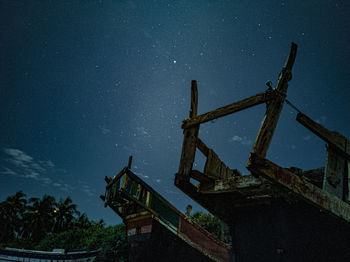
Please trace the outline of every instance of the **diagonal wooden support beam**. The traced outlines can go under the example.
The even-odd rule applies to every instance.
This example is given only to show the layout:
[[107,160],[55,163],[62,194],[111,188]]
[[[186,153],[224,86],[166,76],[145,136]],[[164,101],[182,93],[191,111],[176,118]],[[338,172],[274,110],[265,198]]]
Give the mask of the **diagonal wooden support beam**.
[[348,169],[348,161],[350,161],[350,140],[343,136],[337,132],[331,131],[321,125],[302,113],[298,113],[296,120],[305,127],[325,141],[327,144],[327,161],[324,180],[323,185],[324,190],[335,195],[344,200],[349,200]]
[[338,132],[331,131],[321,125],[302,113],[298,113],[296,119],[297,121],[316,135],[332,146],[341,154],[349,160],[350,160],[350,140],[349,140]]
[[258,134],[253,147],[252,152],[258,154],[263,157],[265,157],[271,141],[273,136],[274,131],[277,125],[278,120],[283,107],[284,102],[288,87],[288,83],[291,79],[292,76],[291,71],[295,60],[297,49],[297,45],[294,43],[291,44],[290,52],[284,67],[281,72],[279,78],[276,88],[274,89],[279,95],[275,96],[275,97],[268,106],[266,112],[265,116],[262,123]]
[[207,113],[187,119],[183,121],[182,129],[186,129],[197,125],[203,123],[222,117],[257,105],[264,103],[272,99],[274,92],[262,92],[250,97],[231,104],[211,111]]
[[266,178],[285,189],[293,193],[319,208],[332,214],[350,223],[350,205],[333,195],[308,182],[300,177],[291,172],[256,154],[252,153],[248,161],[247,166],[248,170],[252,172],[252,174]]

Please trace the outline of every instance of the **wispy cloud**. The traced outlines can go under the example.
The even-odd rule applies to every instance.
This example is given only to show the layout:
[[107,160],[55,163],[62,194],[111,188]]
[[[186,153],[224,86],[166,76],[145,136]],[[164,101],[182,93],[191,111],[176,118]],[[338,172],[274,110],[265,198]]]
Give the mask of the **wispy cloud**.
[[18,176],[23,178],[32,179],[42,183],[42,185],[53,185],[65,191],[70,191],[74,188],[68,184],[58,183],[52,180],[47,173],[56,172],[55,165],[51,160],[36,160],[31,156],[23,151],[18,149],[8,148],[4,148],[1,150],[5,153],[5,157],[3,160],[11,167],[3,167],[3,170],[0,171],[0,174],[5,175],[9,175]]
[[0,171],[0,174],[5,175],[10,175],[17,176],[18,174],[14,171],[6,167],[2,168],[5,170]]
[[89,196],[94,196],[98,195],[96,193],[90,185],[89,185],[84,181],[79,180],[78,183],[79,183],[79,187],[81,188],[83,192],[87,194]]
[[241,137],[241,136],[236,135],[234,136],[229,140],[230,142],[239,143],[243,145],[248,146],[252,145],[252,140],[251,140],[245,136]]
[[4,147],[4,152],[11,156],[15,159],[20,162],[25,162],[29,163],[32,162],[33,158],[22,151],[17,149],[5,148]]

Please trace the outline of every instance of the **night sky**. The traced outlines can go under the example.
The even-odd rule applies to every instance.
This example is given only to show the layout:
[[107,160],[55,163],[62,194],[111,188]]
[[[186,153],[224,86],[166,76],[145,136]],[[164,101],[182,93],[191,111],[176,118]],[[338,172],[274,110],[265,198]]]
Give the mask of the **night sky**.
[[[81,210],[94,220],[103,219],[109,224],[121,223],[120,217],[104,206],[98,195],[104,194],[105,183],[104,176],[113,176],[127,164],[129,154],[134,156],[132,170],[181,210],[193,202],[173,185],[179,163],[183,136],[181,126],[182,120],[188,117],[190,98],[190,84],[192,79],[198,80],[200,114],[266,90],[265,82],[271,80],[275,86],[280,71],[288,55],[291,41],[299,45],[287,98],[304,113],[328,128],[350,138],[350,65],[350,1],[187,1],[106,1],[73,0],[69,1],[0,0],[0,202],[20,189],[30,197],[40,197],[46,193],[59,198],[71,197]],[[265,104],[201,125],[199,136],[208,146],[212,147],[227,165],[248,174],[245,165],[265,111]],[[296,111],[285,105],[268,153],[267,158],[284,167],[295,166],[306,169],[324,166],[326,156],[325,143],[295,121]],[[203,157],[199,156],[194,168],[203,169]],[[200,210],[199,206],[194,206],[194,211]]]

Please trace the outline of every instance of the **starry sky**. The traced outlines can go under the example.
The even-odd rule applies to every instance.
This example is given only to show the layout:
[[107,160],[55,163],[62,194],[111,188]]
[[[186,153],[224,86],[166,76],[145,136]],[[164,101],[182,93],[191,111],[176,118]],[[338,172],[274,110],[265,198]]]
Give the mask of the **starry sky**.
[[[104,194],[104,176],[115,176],[121,168],[127,165],[129,154],[134,156],[132,170],[181,210],[193,202],[173,185],[179,162],[183,137],[181,126],[182,120],[188,117],[190,100],[190,84],[192,79],[198,80],[200,114],[264,91],[266,81],[271,80],[275,86],[292,41],[299,45],[287,98],[304,113],[328,128],[350,138],[350,68],[348,64],[350,60],[350,2],[333,0],[277,1],[186,1],[68,0],[62,1],[26,0],[0,0],[0,201],[21,189],[30,197],[39,197],[45,194],[52,194],[58,199],[70,196],[82,212],[86,212],[92,220],[104,219],[107,224],[121,223],[120,217],[104,206],[98,195]],[[248,174],[245,165],[265,111],[265,106],[261,105],[202,125],[198,136],[213,149],[227,165]],[[268,153],[267,158],[282,166],[296,166],[306,170],[324,166],[326,156],[325,143],[295,121],[296,111],[285,105]],[[204,157],[197,153],[195,168],[201,170],[204,165]],[[194,211],[202,209],[194,205]]]

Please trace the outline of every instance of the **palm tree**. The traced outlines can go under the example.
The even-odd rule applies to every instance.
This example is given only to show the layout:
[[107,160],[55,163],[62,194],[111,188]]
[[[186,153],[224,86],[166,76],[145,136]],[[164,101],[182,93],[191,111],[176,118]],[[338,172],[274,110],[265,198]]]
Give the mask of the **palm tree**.
[[56,202],[56,207],[54,211],[55,217],[54,232],[61,232],[66,230],[72,227],[74,219],[75,219],[75,215],[79,215],[79,213],[77,210],[77,205],[73,203],[70,197],[67,197],[63,202],[62,198],[57,204]]
[[25,199],[25,195],[22,191],[18,191],[15,195],[7,197],[5,201],[0,203],[0,222],[2,230],[0,232],[0,241],[2,242],[9,241],[20,238],[23,233],[23,218],[26,208],[27,199]]
[[25,216],[26,226],[26,230],[29,237],[32,241],[36,243],[45,237],[47,233],[51,232],[55,221],[54,217],[55,213],[54,213],[56,202],[53,196],[44,195],[41,200],[38,198],[32,198],[28,201],[32,204],[28,207],[28,211]]
[[76,226],[83,229],[87,229],[91,227],[92,227],[92,222],[90,221],[85,213],[84,213],[80,215],[79,215],[75,223]]

